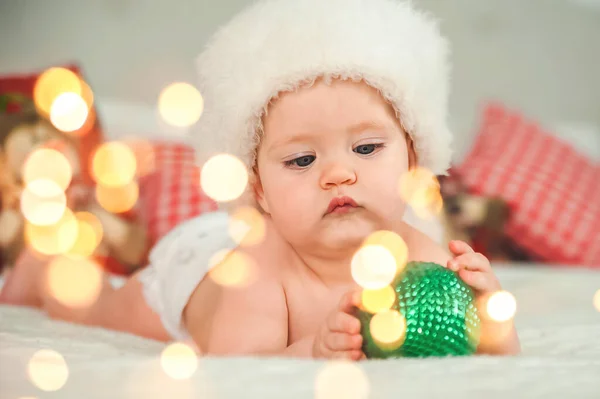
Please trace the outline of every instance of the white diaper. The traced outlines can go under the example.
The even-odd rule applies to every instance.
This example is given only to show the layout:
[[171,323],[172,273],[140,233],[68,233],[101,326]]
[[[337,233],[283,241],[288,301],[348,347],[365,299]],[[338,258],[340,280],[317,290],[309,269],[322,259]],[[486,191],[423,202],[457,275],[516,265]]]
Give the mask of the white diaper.
[[149,305],[160,317],[166,330],[175,340],[185,340],[190,337],[182,324],[182,313],[188,301],[194,290],[207,273],[209,269],[209,261],[214,254],[223,249],[233,249],[238,245],[230,238],[228,216],[226,212],[219,211],[204,214],[180,224],[161,239],[152,250],[149,257],[149,265],[138,275],[143,287],[144,296]]

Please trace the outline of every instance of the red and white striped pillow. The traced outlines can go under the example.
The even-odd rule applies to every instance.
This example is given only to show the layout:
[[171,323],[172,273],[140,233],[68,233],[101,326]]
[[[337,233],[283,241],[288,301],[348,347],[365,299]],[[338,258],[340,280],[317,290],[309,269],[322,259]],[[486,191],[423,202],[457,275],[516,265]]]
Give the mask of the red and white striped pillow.
[[600,166],[576,151],[566,143],[545,132],[540,126],[523,118],[520,114],[505,109],[499,105],[491,105],[485,111],[481,129],[472,150],[456,171],[471,192],[482,195],[499,197],[510,203],[512,215],[506,228],[506,235],[541,261],[565,264],[575,264],[600,267]]

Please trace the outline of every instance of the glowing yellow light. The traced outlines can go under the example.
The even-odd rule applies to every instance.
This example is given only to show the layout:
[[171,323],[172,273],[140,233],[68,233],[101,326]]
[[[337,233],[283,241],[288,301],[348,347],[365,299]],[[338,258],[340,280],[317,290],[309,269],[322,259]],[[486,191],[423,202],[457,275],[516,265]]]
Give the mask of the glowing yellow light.
[[487,301],[486,310],[488,317],[495,321],[500,322],[508,321],[513,318],[516,312],[516,301],[513,295],[506,291],[498,291],[491,295]]
[[51,225],[57,223],[64,214],[66,206],[66,196],[62,189],[54,181],[43,179],[38,179],[27,184],[21,195],[21,199],[20,204],[23,215],[30,223],[41,226]]
[[81,91],[81,92],[77,94],[81,94],[81,98],[83,99],[87,106],[89,111],[93,107],[94,101],[94,96],[93,92],[91,88],[84,80],[80,79]]
[[67,252],[72,248],[76,241],[78,233],[78,224],[75,217],[69,208],[65,208],[63,215],[57,223],[51,225],[43,226],[35,225],[30,223],[26,223],[25,228],[25,236],[27,241],[35,251],[45,255],[52,255],[63,254]]
[[198,366],[198,359],[196,354],[192,348],[185,344],[180,342],[179,342],[168,345],[163,351],[161,355],[161,364],[163,369],[167,375],[174,379],[180,380],[190,378],[195,372]]
[[600,288],[595,294],[593,298],[593,303],[595,308],[600,312]]
[[323,368],[318,373],[315,383],[315,399],[326,399],[337,398],[352,399],[365,398],[369,397],[370,385],[368,378],[358,364],[347,361],[336,360],[327,362]]
[[393,281],[397,271],[395,258],[385,247],[378,245],[363,246],[356,252],[351,261],[351,273],[355,282],[365,289],[374,290],[382,289]]
[[473,306],[467,308],[465,319],[467,332],[469,341],[475,348],[479,345],[481,336],[481,324],[478,317],[477,311],[477,307]]
[[165,88],[160,94],[158,104],[159,113],[166,122],[177,127],[187,127],[197,122],[202,114],[204,107],[204,102],[202,97],[198,90],[188,83],[178,82],[180,83],[174,83]]
[[28,364],[28,376],[33,385],[44,391],[56,391],[62,388],[67,381],[69,374],[68,368],[65,360],[61,354],[51,350],[44,349],[38,351],[33,355]]
[[46,116],[50,115],[52,106],[56,99],[63,93],[74,93],[80,95],[82,94],[82,87],[80,78],[73,72],[64,68],[50,68],[40,75],[35,84],[34,91],[34,101],[37,108],[42,114]]
[[130,183],[134,179],[136,172],[136,159],[134,154],[130,147],[125,144],[118,142],[111,142],[101,145],[94,154],[92,162],[92,174],[97,183],[107,187],[115,187],[124,186]]
[[93,237],[96,239],[95,246],[97,246],[102,242],[103,236],[103,228],[102,224],[98,218],[94,214],[87,212],[76,212],[75,216],[77,220],[85,223],[92,228],[93,232]]
[[383,230],[379,230],[369,235],[362,245],[365,246],[381,246],[388,250],[394,257],[398,271],[402,270],[406,265],[408,257],[408,248],[404,240],[397,234],[391,231]]
[[242,246],[250,246],[255,245],[263,241],[265,235],[266,225],[263,217],[258,210],[253,207],[242,207],[235,210],[232,214],[229,220],[229,234],[235,242]]
[[139,196],[139,188],[137,182],[133,181],[124,186],[118,187],[108,187],[101,185],[96,185],[96,198],[99,204],[106,210],[113,213],[122,213],[131,210],[135,205]]
[[139,138],[132,137],[124,140],[122,142],[130,148],[136,160],[136,175],[139,177],[145,176],[155,171],[156,163],[154,146],[149,141]]
[[78,227],[78,234],[76,240],[73,245],[69,250],[67,254],[70,256],[79,257],[85,258],[91,256],[94,252],[99,242],[96,237],[95,228],[90,224],[86,221],[77,219]]
[[404,342],[406,329],[406,322],[403,316],[396,310],[387,310],[376,314],[372,318],[370,322],[370,331],[374,341],[383,349],[392,350],[401,346]]
[[404,174],[401,177],[399,184],[399,191],[401,198],[413,208],[418,216],[422,218],[430,218],[439,214],[443,206],[443,199],[440,192],[440,185],[434,174],[429,170],[422,168],[414,168]]
[[253,282],[254,276],[254,263],[248,256],[238,251],[231,251],[226,249],[217,252],[209,261],[209,276],[217,283],[224,286],[231,286],[236,287],[248,285]]
[[67,92],[59,95],[52,104],[50,112],[50,122],[59,130],[65,132],[72,132],[81,128],[85,123],[88,116],[88,106],[83,98],[78,93]]
[[76,308],[89,307],[96,301],[100,293],[102,286],[102,272],[99,266],[90,260],[84,259],[75,259],[67,257],[57,257],[48,266],[47,284],[51,295],[58,301],[66,306]]
[[209,159],[203,166],[201,172],[201,186],[204,192],[210,197],[216,201],[225,202],[233,200],[242,195],[248,183],[248,173],[244,164],[237,158],[228,154],[220,154]]
[[412,207],[414,210],[416,215],[423,219],[430,219],[440,214],[443,207],[443,198],[439,189],[434,188],[415,196],[417,198],[413,202]]
[[366,310],[371,313],[376,313],[388,310],[392,307],[395,301],[396,296],[395,292],[392,287],[389,285],[377,290],[363,290],[361,296],[362,294],[362,304],[365,309]]
[[67,189],[72,179],[72,169],[71,165],[65,156],[61,153],[53,149],[44,148],[36,150],[29,155],[24,164],[23,169],[23,180],[26,185],[36,180],[50,180],[60,187],[63,191]]

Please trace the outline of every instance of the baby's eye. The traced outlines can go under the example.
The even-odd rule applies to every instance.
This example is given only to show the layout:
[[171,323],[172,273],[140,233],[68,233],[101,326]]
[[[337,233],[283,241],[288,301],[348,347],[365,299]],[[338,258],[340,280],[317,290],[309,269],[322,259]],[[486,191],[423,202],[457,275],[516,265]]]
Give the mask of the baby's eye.
[[289,167],[290,166],[295,166],[300,168],[304,168],[310,165],[317,158],[313,155],[306,155],[301,157],[300,157],[287,161],[284,162],[285,165]]
[[355,147],[353,151],[362,155],[366,155],[370,154],[378,148],[382,146],[384,144],[364,144],[356,147]]

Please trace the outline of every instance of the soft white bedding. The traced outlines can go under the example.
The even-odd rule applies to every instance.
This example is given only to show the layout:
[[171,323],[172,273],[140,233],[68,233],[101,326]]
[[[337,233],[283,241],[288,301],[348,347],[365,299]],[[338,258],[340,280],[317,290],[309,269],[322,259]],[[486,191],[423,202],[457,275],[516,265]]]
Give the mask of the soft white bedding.
[[[362,384],[356,385],[361,379],[347,375],[326,378],[322,372],[326,362],[305,360],[240,358],[202,358],[195,374],[188,380],[173,380],[164,373],[160,364],[160,354],[164,344],[106,330],[88,328],[50,320],[34,310],[14,307],[0,307],[0,398],[15,399],[28,396],[40,398],[255,398],[400,398],[477,397],[490,398],[515,396],[519,398],[600,398],[600,313],[593,306],[593,295],[600,287],[600,271],[517,266],[507,267],[495,266],[505,288],[514,294],[518,302],[517,322],[524,353],[517,357],[483,357],[408,360],[368,361],[357,363],[365,377]],[[68,364],[69,376],[67,383],[57,392],[44,392],[32,385],[27,376],[27,364],[34,351],[43,348],[53,349],[62,354]],[[328,392],[316,388],[324,379],[335,388]],[[345,392],[334,390],[348,388]]]

